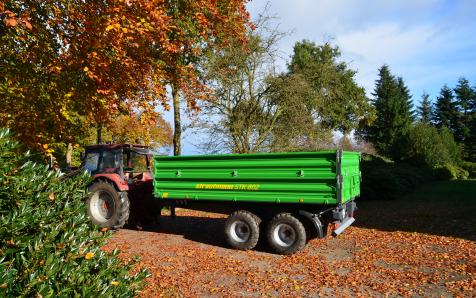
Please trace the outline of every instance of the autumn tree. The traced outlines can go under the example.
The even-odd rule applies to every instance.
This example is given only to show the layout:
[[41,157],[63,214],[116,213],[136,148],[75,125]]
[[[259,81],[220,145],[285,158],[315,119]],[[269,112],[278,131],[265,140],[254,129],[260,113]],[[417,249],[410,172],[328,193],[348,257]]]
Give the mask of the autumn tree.
[[182,0],[180,1],[169,1],[167,7],[168,14],[173,17],[172,28],[166,35],[174,46],[163,58],[167,75],[164,81],[170,86],[174,113],[174,155],[181,155],[181,122],[180,105],[181,99],[185,100],[187,109],[192,112],[198,110],[197,101],[209,98],[211,91],[200,81],[201,71],[200,58],[204,51],[211,51],[233,43],[240,47],[245,41],[245,31],[249,24],[249,16],[246,10],[244,0],[230,0],[212,1],[202,0],[198,1],[190,0]]
[[10,127],[17,132],[16,137],[20,139],[31,148],[48,151],[48,144],[60,139],[70,143],[76,136],[80,135],[83,119],[80,111],[85,111],[84,102],[75,100],[72,92],[82,81],[81,74],[74,79],[72,70],[63,70],[59,61],[63,50],[57,32],[60,27],[52,24],[55,12],[52,5],[43,5],[39,2],[8,1],[0,4],[0,63],[0,125]]
[[0,31],[1,46],[0,59],[2,112],[0,116],[0,124],[10,126],[29,147],[43,149],[50,143],[59,141],[71,142],[83,131],[84,123],[96,122],[99,129],[110,124],[119,114],[140,113],[142,126],[153,125],[157,118],[156,110],[160,105],[169,110],[167,85],[174,81],[192,108],[196,100],[204,97],[204,89],[197,72],[198,66],[192,62],[204,47],[212,47],[226,42],[229,37],[240,38],[249,19],[243,0],[203,1],[112,1],[7,1],[0,6],[2,20]]
[[108,130],[110,134],[110,141],[114,143],[128,143],[146,145],[150,146],[154,148],[168,147],[172,147],[172,129],[169,123],[161,117],[155,120],[156,125],[151,125],[145,126],[140,123],[140,115],[133,114],[131,115],[120,115],[109,125]]

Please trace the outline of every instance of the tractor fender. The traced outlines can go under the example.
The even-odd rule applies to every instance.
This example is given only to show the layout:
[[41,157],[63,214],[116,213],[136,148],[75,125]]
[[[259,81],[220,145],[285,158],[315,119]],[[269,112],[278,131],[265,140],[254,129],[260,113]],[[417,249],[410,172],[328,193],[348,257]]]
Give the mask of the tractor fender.
[[306,218],[311,221],[316,230],[319,239],[324,237],[324,235],[323,225],[319,218],[317,214],[314,214],[307,211],[301,210],[299,210],[298,214]]
[[106,180],[113,184],[119,191],[128,191],[129,187],[126,181],[119,175],[115,173],[111,173],[113,174],[98,174],[94,175],[94,181],[101,180]]

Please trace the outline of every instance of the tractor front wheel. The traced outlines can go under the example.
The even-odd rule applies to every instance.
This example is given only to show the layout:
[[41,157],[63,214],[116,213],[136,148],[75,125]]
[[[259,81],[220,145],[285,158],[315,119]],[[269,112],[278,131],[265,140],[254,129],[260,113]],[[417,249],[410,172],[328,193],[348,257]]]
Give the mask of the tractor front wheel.
[[107,182],[99,181],[92,184],[89,188],[89,195],[86,201],[87,211],[89,217],[92,222],[98,226],[113,229],[118,229],[123,227],[129,218],[129,208],[130,204],[126,192],[120,192],[115,189],[114,186]]

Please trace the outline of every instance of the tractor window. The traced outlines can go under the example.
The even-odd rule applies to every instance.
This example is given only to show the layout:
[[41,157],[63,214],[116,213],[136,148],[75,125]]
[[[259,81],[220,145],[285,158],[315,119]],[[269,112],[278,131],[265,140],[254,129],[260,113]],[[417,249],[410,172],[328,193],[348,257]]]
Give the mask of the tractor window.
[[131,152],[130,155],[131,166],[134,170],[135,173],[145,172],[148,171],[147,164],[146,155],[139,154],[134,152]]
[[85,169],[85,170],[91,173],[97,171],[98,168],[99,154],[98,152],[90,152],[86,155],[84,167]]
[[103,151],[102,156],[102,158],[100,166],[101,171],[110,172],[115,172],[119,170],[121,165],[122,158],[122,154],[120,150],[115,150],[113,151]]

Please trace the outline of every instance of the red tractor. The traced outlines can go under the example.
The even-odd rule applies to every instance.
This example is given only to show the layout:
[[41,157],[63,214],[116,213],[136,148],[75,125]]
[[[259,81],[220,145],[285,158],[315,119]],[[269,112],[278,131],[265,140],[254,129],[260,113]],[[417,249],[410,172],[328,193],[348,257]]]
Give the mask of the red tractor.
[[92,174],[93,180],[89,187],[90,194],[86,202],[88,215],[93,223],[102,227],[114,229],[122,228],[128,222],[131,212],[134,218],[144,220],[154,217],[153,213],[161,210],[152,196],[153,181],[151,169],[152,152],[147,146],[124,144],[104,144],[85,147],[85,154],[83,164],[83,168]]

